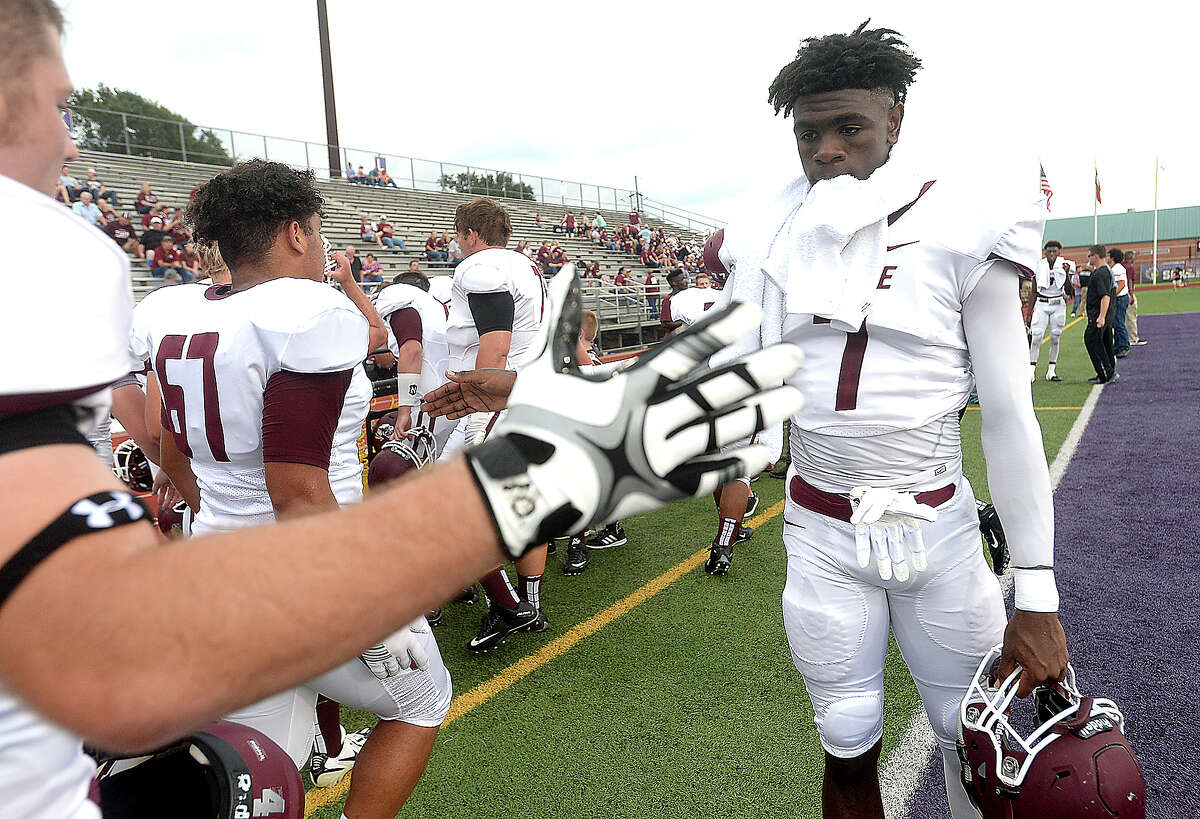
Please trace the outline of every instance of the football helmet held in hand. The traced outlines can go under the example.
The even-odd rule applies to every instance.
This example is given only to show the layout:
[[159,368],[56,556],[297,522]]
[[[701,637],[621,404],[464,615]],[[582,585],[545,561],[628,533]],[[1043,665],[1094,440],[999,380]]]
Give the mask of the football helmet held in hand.
[[962,767],[962,781],[970,799],[985,819],[1145,819],[1145,784],[1140,766],[1124,734],[1124,717],[1112,699],[1083,697],[1076,687],[1074,669],[1068,664],[1065,680],[1036,688],[1032,703],[1021,707],[1035,709],[1037,727],[1024,737],[1010,723],[1021,671],[1019,667],[1001,682],[994,679],[1002,647],[997,645],[983,658],[959,709],[958,753]]
[[153,476],[149,460],[134,440],[130,438],[122,442],[114,448],[113,457],[113,471],[133,492],[139,493],[151,492],[153,485]]
[[395,480],[409,473],[430,466],[437,458],[437,443],[432,433],[426,427],[416,427],[403,434],[399,439],[389,440],[383,444],[378,454],[372,460],[368,469],[368,487],[374,489],[389,481]]

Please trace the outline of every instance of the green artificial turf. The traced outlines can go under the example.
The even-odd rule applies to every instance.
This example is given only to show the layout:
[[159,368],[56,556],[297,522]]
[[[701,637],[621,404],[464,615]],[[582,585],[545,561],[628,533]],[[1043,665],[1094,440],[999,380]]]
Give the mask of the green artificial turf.
[[[699,568],[441,730],[425,775],[401,815],[407,817],[765,817],[818,817],[822,755],[804,687],[790,660],[779,607],[785,568],[780,516],[761,526],[750,543],[737,550],[732,572],[727,578],[710,578]],[[477,627],[483,605],[446,604],[444,625],[435,631],[459,695],[655,578],[710,542],[715,525],[712,501],[706,498],[681,503],[627,522],[628,546],[591,553],[592,563],[580,578],[560,575],[565,548],[549,560],[542,592],[552,628],[542,635],[517,635],[490,655],[472,656],[464,646]],[[1063,383],[1044,381],[1047,353],[1044,345],[1032,392],[1048,461],[1052,462],[1076,417],[1082,405],[1092,387],[1085,380],[1093,374],[1082,343],[1083,321],[1064,332],[1058,366]],[[919,701],[893,642],[885,676],[887,711],[884,756],[896,745]],[[979,498],[989,498],[979,437],[981,411],[972,406],[963,417],[964,468]],[[1147,291],[1140,296],[1142,314],[1200,310],[1200,286],[1178,293]],[[783,482],[764,477],[754,484],[763,512],[782,497]],[[374,717],[342,709],[347,728],[369,724]],[[313,814],[324,819],[339,819],[339,801]],[[1136,366],[1136,353],[1121,366]]]

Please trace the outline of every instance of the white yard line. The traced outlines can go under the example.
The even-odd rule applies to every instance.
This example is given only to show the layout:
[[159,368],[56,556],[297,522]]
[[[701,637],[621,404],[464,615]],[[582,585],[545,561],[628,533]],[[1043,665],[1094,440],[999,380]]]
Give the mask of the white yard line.
[[[922,784],[930,759],[936,748],[935,736],[923,707],[918,706],[914,711],[900,741],[885,761],[880,774],[881,790],[887,819],[906,819],[917,789]],[[1052,491],[1056,490],[1079,444],[1104,387],[1098,384],[1090,392],[1077,418],[1049,468]],[[1012,590],[1012,574],[1010,570],[1000,579],[1002,591],[1007,600]]]

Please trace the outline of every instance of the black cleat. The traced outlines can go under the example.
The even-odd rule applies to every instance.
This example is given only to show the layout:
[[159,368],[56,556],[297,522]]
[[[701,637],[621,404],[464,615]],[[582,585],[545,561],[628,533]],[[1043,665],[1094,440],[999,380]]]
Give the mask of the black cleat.
[[1104,379],[1103,379],[1098,376],[1095,376],[1088,379],[1088,383],[1095,384],[1093,385],[1104,383]]
[[526,601],[519,601],[516,609],[510,609],[497,604],[492,604],[482,618],[479,633],[469,641],[467,647],[471,652],[484,653],[503,643],[510,634],[531,628],[538,621],[539,611]]
[[750,494],[748,501],[746,511],[743,516],[743,521],[750,519],[756,512],[759,506],[759,497],[755,494]]
[[585,544],[582,538],[572,537],[568,545],[566,561],[562,569],[563,576],[577,576],[583,573],[589,562],[589,558]]
[[541,633],[546,631],[549,627],[548,619],[543,609],[538,609],[536,620],[529,627],[523,630],[534,633]]
[[587,541],[586,545],[588,549],[598,550],[622,546],[627,543],[627,536],[622,526],[619,523],[611,529],[606,528],[602,530],[593,538]]
[[557,551],[557,539],[551,539],[547,545],[547,556],[552,556],[556,555]]
[[456,599],[457,602],[467,605],[474,605],[478,600],[478,593],[476,587],[472,585],[460,593]]
[[734,545],[748,541],[754,535],[754,529],[747,526],[740,526],[739,529],[738,534],[733,544]]
[[1064,380],[1056,374],[1054,375],[1050,375],[1046,377],[1046,380],[1052,382],[1061,382]]
[[430,627],[437,627],[441,625],[443,618],[443,610],[439,608],[425,614],[425,617]]
[[721,546],[713,544],[710,551],[710,555],[705,564],[705,572],[712,576],[725,576],[729,571],[731,566],[733,554],[733,546]]
[[784,461],[779,464],[771,468],[768,473],[771,478],[778,479],[785,479],[787,476],[788,467],[789,465],[787,461]]

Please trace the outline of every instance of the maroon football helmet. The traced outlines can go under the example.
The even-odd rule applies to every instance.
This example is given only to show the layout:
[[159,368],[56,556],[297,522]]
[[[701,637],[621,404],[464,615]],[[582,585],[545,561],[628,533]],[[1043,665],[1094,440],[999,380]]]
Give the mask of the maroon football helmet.
[[93,785],[98,785],[99,801],[105,819],[146,819],[168,815],[180,819],[237,819],[255,816],[269,816],[284,819],[303,819],[305,807],[304,790],[298,770],[287,752],[256,729],[222,720],[151,754],[125,758],[101,758]]
[[113,454],[113,471],[134,493],[143,493],[151,491],[153,486],[153,476],[149,461],[135,441],[130,437],[115,447]]
[[410,472],[423,468],[433,463],[437,456],[437,444],[433,434],[426,427],[416,427],[406,432],[399,440],[390,440],[384,443],[376,457],[372,460],[368,470],[368,487],[374,489],[388,482],[402,477]]
[[960,706],[958,752],[962,767],[962,780],[969,797],[985,819],[1145,819],[1145,784],[1140,766],[1123,732],[1124,717],[1111,699],[1083,697],[1076,687],[1074,669],[1069,665],[1063,682],[1039,687],[1033,696],[1037,727],[1023,738],[1010,723],[1010,710],[1018,688],[1020,668],[998,683],[993,675],[1002,647],[996,646],[984,658]]
[[398,410],[391,410],[379,418],[374,427],[373,432],[373,441],[377,452],[383,445],[393,437],[395,427],[397,422],[398,414]]
[[183,532],[184,517],[187,511],[186,501],[180,500],[168,507],[160,508],[156,517],[158,527],[165,535],[176,535]]
[[721,275],[729,273],[720,257],[720,250],[724,241],[724,229],[722,228],[713,233],[706,241],[703,250],[704,269],[711,274]]

